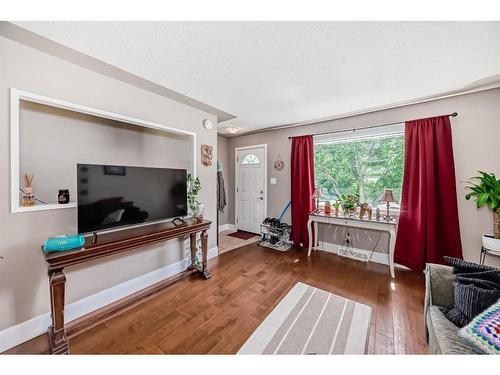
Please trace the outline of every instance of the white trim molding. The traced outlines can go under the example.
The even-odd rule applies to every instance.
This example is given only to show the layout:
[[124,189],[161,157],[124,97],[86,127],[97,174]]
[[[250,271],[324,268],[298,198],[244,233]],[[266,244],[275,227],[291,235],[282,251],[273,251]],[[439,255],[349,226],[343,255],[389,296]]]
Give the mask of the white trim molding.
[[[65,306],[65,324],[89,313],[121,299],[184,271],[190,263],[190,257],[177,262],[114,286],[69,304]],[[46,313],[0,331],[0,353],[40,335],[46,332],[51,323],[50,311]],[[208,260],[218,256],[218,247],[214,247],[208,250]]]
[[224,224],[219,225],[218,230],[219,233],[229,230],[235,232],[233,231],[237,231],[236,225],[235,224],[231,224],[228,223]]
[[180,135],[188,136],[190,141],[190,149],[189,172],[196,177],[196,172],[197,144],[196,133],[189,131],[128,116],[114,113],[103,110],[40,95],[13,88],[10,88],[10,131],[11,133],[10,146],[11,171],[10,169],[11,189],[11,213],[57,209],[74,208],[78,205],[74,202],[65,205],[53,204],[41,205],[37,205],[29,207],[21,207],[19,203],[20,173],[19,165],[20,153],[20,124],[19,120],[20,102],[22,100],[81,113],[125,123]]

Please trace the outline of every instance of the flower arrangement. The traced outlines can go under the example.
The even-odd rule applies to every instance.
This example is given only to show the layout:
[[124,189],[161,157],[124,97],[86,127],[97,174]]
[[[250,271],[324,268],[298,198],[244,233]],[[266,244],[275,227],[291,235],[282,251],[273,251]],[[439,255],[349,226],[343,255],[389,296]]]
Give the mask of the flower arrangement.
[[359,196],[350,194],[348,195],[341,195],[339,198],[340,204],[344,213],[349,213],[353,212],[356,209],[357,205],[358,197]]

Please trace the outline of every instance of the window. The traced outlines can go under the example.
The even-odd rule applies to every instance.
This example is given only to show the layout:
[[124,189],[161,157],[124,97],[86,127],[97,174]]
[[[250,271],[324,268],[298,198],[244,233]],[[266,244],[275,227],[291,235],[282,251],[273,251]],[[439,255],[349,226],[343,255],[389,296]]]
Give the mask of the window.
[[385,187],[393,190],[397,203],[391,203],[392,209],[398,210],[401,193],[404,159],[404,124],[398,124],[381,127],[314,136],[315,146],[315,185],[321,189],[323,200],[335,201],[340,195],[354,194],[358,195],[360,203],[368,203],[373,207],[385,208],[385,204],[379,203],[379,199]]
[[259,159],[256,154],[250,153],[245,156],[242,161],[242,165],[260,164],[258,163],[260,163]]

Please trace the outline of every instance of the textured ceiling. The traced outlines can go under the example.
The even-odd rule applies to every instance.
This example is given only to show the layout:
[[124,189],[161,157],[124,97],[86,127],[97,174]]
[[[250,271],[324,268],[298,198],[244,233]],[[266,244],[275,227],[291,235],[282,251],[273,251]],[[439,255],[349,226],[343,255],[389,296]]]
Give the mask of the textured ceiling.
[[418,98],[463,88],[471,83],[500,73],[500,22],[202,22],[14,22],[18,25],[91,56],[229,113],[237,117],[219,124],[219,128],[231,124],[239,126],[245,131],[312,120]]

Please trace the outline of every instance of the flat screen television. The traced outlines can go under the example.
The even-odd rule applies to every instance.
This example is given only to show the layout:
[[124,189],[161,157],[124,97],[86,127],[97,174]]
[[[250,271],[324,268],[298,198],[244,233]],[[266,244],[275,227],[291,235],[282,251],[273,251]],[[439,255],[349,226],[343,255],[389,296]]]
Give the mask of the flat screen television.
[[115,228],[156,221],[164,220],[187,215],[187,171],[183,169],[177,169],[88,164],[77,164],[78,216],[78,232],[84,234]]

